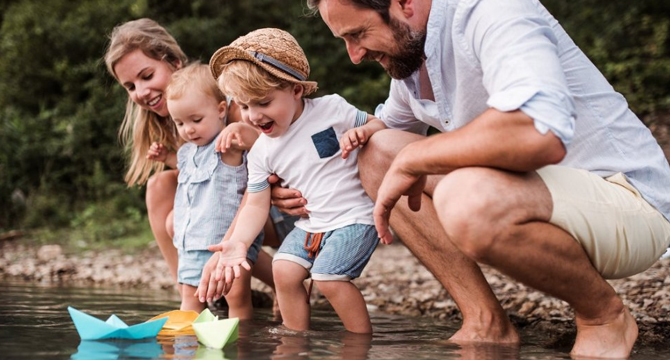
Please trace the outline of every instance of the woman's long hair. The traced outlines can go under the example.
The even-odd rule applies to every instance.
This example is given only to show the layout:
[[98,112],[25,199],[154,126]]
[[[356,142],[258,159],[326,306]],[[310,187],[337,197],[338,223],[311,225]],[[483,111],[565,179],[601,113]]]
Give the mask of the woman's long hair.
[[[119,131],[119,138],[129,155],[130,159],[125,179],[128,186],[145,184],[153,171],[163,171],[165,166],[163,163],[146,159],[146,155],[153,141],[158,142],[176,151],[182,142],[171,119],[142,108],[129,97],[127,103],[124,118]],[[188,63],[188,59],[174,38],[167,30],[151,19],[144,18],[127,22],[114,28],[110,36],[110,42],[105,54],[104,58],[108,71],[118,80],[114,67],[118,61],[130,52],[140,49],[146,56],[161,61],[165,61],[174,70]]]

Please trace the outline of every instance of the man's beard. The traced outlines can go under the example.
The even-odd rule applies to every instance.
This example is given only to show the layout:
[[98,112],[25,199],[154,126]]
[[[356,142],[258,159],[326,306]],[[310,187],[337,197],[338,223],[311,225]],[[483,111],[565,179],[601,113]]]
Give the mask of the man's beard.
[[[405,79],[411,75],[420,68],[424,60],[424,49],[426,38],[426,31],[414,31],[407,25],[391,17],[389,22],[389,26],[393,34],[397,44],[396,48],[398,52],[394,54],[384,54],[388,59],[388,65],[385,69],[389,76],[395,79]],[[373,56],[376,54],[370,54]]]

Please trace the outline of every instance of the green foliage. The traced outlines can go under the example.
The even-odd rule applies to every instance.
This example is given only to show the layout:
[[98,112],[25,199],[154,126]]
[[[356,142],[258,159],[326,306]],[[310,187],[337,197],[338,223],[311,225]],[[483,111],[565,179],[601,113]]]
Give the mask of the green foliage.
[[568,2],[557,0],[545,0],[545,5],[560,22],[576,43],[591,59],[615,88],[626,97],[632,109],[640,115],[652,114],[656,112],[667,112],[670,108],[670,19],[667,15],[670,11],[670,3],[661,1],[644,0],[635,2],[625,1],[586,0]]
[[[377,63],[351,64],[342,40],[336,39],[318,16],[308,16],[303,0],[280,3],[274,0],[216,1],[138,0],[93,0],[82,2],[63,0],[0,0],[0,152],[0,215],[0,232],[15,228],[75,228],[72,238],[84,238],[89,242],[124,238],[146,239],[147,226],[142,189],[128,189],[123,182],[125,159],[116,135],[124,112],[126,93],[107,73],[101,60],[112,28],[119,23],[142,17],[153,18],[170,30],[190,57],[206,63],[213,52],[243,34],[260,27],[278,27],[291,32],[302,45],[310,61],[313,79],[319,83],[318,95],[339,93],[361,109],[371,112],[387,96],[389,79]],[[642,115],[670,111],[670,29],[669,6],[666,2],[647,0],[635,2],[595,0],[564,1],[544,0],[545,4],[573,38],[618,90],[626,96],[634,110]]]

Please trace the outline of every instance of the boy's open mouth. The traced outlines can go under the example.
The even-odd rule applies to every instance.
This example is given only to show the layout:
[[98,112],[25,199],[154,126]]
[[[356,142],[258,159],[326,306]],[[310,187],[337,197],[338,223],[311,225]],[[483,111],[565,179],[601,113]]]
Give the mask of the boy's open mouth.
[[273,121],[267,123],[262,125],[258,125],[261,129],[263,132],[267,132],[272,129],[272,127],[274,123]]

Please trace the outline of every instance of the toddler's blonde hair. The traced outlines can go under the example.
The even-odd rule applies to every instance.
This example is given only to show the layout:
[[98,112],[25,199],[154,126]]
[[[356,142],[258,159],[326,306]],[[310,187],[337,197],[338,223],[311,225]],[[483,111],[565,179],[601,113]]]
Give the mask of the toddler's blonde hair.
[[181,98],[184,94],[195,89],[199,90],[208,96],[215,98],[217,102],[225,101],[226,97],[217,85],[217,83],[212,76],[208,65],[195,62],[187,66],[174,72],[165,93],[167,100],[173,100]]

